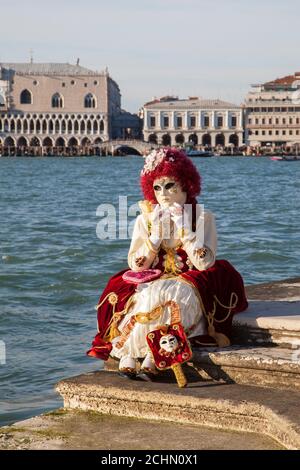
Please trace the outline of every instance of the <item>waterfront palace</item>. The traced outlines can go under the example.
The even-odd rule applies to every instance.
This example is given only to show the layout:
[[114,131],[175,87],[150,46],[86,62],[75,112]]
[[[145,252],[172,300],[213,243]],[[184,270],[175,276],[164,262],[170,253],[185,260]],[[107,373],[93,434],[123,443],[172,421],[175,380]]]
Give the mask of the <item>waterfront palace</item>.
[[240,147],[243,143],[243,110],[241,106],[225,102],[218,99],[212,100],[204,100],[197,97],[191,97],[188,99],[178,99],[177,97],[167,96],[162,98],[154,100],[145,104],[143,108],[144,129],[143,127],[144,139],[147,141],[164,145],[181,145],[191,142],[195,145],[206,147],[229,146]]
[[141,122],[137,115],[132,115],[121,109],[121,96],[119,86],[109,75],[108,71],[96,72],[80,66],[78,60],[76,65],[60,63],[0,63],[0,147],[16,147],[20,149],[33,148],[46,149],[49,153],[53,147],[60,148],[85,148],[96,145],[113,138],[140,137]]
[[247,144],[252,147],[260,147],[265,146],[276,147],[300,149],[300,71],[291,75],[258,85],[253,85],[251,90],[246,97],[245,104],[245,136]]

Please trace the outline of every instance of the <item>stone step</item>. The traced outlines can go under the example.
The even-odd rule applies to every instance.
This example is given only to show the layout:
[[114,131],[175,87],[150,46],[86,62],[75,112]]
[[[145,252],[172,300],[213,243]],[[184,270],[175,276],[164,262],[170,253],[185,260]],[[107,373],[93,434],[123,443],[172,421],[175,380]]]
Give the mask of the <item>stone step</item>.
[[[216,347],[202,348],[193,348],[193,356],[188,365],[193,367],[204,380],[211,379],[228,383],[235,383],[249,385],[257,385],[267,387],[282,389],[297,390],[300,392],[300,350],[292,350],[287,348],[273,347],[248,347],[236,345],[221,349]],[[118,371],[118,361],[110,358],[104,365],[105,370],[110,371]],[[171,374],[166,371],[158,374],[165,376]]]
[[231,346],[231,347],[219,349],[220,348],[194,349],[191,364],[199,373],[204,378],[210,377],[217,381],[222,380],[228,383],[232,382],[240,384],[253,385],[282,389],[297,390],[300,392],[300,349],[294,350],[277,347],[253,347]]
[[157,421],[165,421],[237,431],[248,432],[254,432],[266,435],[276,440],[288,449],[300,449],[300,427],[299,404],[300,393],[290,390],[288,394],[284,391],[261,387],[232,384],[222,384],[209,380],[203,380],[196,372],[189,377],[189,382],[186,388],[181,389],[177,387],[174,377],[159,376],[152,382],[124,379],[119,376],[114,372],[100,371],[69,378],[58,383],[56,389],[64,399],[64,408],[94,411],[108,415],[124,416]]
[[249,300],[249,307],[246,311],[239,314],[234,317],[233,328],[233,335],[234,343],[238,344],[253,345],[276,345],[293,349],[300,349],[300,278],[294,278],[285,280],[246,286],[247,297]]
[[233,324],[233,342],[238,344],[253,345],[278,345],[286,348],[295,349],[300,349],[300,301],[268,300],[250,300],[248,309],[234,317]]

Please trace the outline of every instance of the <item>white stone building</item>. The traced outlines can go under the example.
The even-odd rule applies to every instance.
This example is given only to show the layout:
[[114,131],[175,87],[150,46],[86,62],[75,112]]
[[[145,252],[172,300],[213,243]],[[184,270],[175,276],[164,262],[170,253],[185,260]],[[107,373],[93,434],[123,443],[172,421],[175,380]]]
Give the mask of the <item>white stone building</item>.
[[225,147],[232,143],[235,147],[243,146],[243,111],[240,106],[219,100],[205,100],[195,97],[191,97],[188,99],[179,99],[175,97],[164,97],[145,104],[142,110],[144,121],[143,133],[145,141],[166,145],[183,145],[193,141],[195,146],[212,147],[220,146]]
[[247,146],[256,147],[260,147],[264,146],[275,147],[300,147],[300,72],[296,72],[295,74],[276,79],[272,81],[257,85],[253,85],[245,100],[245,133]]

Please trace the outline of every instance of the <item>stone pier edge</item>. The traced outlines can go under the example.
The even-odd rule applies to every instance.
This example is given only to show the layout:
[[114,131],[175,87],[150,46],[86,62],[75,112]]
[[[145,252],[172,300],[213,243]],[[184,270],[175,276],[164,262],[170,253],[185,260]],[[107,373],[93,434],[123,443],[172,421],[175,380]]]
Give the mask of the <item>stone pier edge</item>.
[[272,409],[254,402],[246,401],[233,402],[229,400],[211,399],[188,396],[173,395],[168,393],[161,393],[153,391],[149,392],[145,390],[141,395],[140,391],[124,389],[113,387],[106,388],[99,385],[95,386],[80,384],[73,384],[68,381],[61,381],[55,389],[64,397],[64,408],[69,409],[89,410],[110,415],[179,423],[184,424],[206,426],[223,430],[243,432],[255,432],[272,438],[288,449],[293,450],[300,449],[300,435],[295,428],[294,424],[285,417],[278,414]]

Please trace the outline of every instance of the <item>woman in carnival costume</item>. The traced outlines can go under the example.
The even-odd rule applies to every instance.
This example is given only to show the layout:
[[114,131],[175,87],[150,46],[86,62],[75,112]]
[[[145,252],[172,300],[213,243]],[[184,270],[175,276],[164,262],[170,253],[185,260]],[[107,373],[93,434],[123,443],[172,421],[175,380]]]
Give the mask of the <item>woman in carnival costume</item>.
[[119,359],[119,369],[122,374],[130,378],[136,378],[138,360],[142,358],[141,371],[149,375],[156,373],[153,357],[147,345],[146,337],[149,332],[163,325],[181,322],[192,347],[211,346],[230,346],[230,334],[233,315],[246,309],[247,303],[242,277],[227,260],[216,260],[217,240],[215,217],[211,212],[202,210],[196,199],[201,189],[201,178],[193,163],[182,150],[171,148],[154,149],[146,158],[140,181],[145,200],[140,202],[141,213],[136,219],[131,243],[128,255],[128,262],[131,272],[124,270],[116,274],[110,279],[99,300],[98,307],[98,332],[87,355],[105,360],[110,356]]

